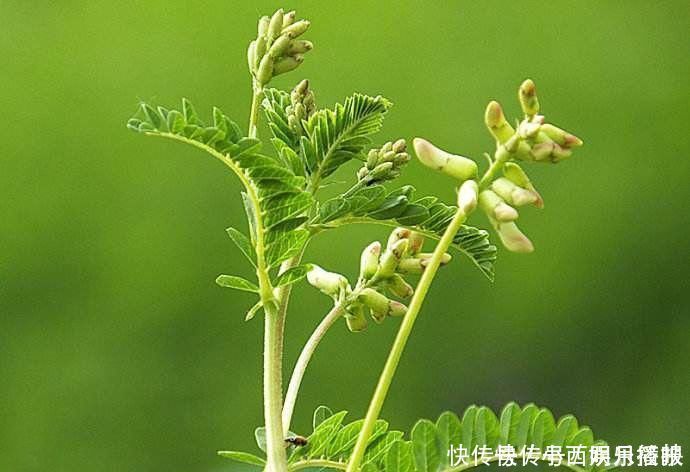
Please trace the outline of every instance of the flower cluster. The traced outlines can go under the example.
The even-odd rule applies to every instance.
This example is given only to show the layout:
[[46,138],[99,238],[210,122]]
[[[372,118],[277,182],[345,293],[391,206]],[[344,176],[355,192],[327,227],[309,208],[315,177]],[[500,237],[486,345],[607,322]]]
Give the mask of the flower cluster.
[[369,185],[395,179],[400,176],[401,170],[410,160],[411,158],[407,151],[406,143],[404,139],[400,139],[394,142],[387,142],[379,149],[371,149],[368,154],[364,166],[360,168],[357,173],[357,177],[359,181]]
[[310,25],[310,21],[304,20],[296,21],[296,16],[294,11],[286,13],[280,8],[271,17],[265,16],[259,20],[257,39],[251,42],[248,48],[248,64],[255,81],[260,88],[268,84],[273,77],[294,70],[304,61],[304,54],[312,49],[313,45],[310,41],[297,39],[301,35],[306,32]]
[[304,134],[304,131],[302,122],[312,116],[316,110],[315,98],[313,92],[309,87],[309,81],[305,79],[297,84],[290,94],[290,104],[286,108],[286,112],[288,121],[288,125],[295,133]]
[[[532,205],[538,208],[543,208],[543,199],[517,161],[557,163],[571,156],[573,148],[581,146],[582,142],[579,138],[545,121],[544,116],[539,114],[540,108],[534,82],[528,79],[521,84],[518,95],[524,117],[515,128],[509,124],[499,103],[495,101],[489,102],[485,114],[485,125],[496,140],[496,151],[493,159],[489,156],[490,166],[484,177],[477,182],[477,164],[471,159],[443,151],[424,139],[416,138],[414,142],[415,150],[421,162],[432,169],[445,173],[463,183],[459,193],[459,202],[466,201],[472,203],[466,208],[458,204],[468,216],[474,208],[473,195],[478,192],[478,205],[486,215],[506,248],[515,252],[531,252],[534,248],[532,243],[517,227],[516,221],[519,217],[518,207]],[[503,176],[497,176],[502,171]]]
[[[425,239],[423,235],[405,228],[397,228],[390,235],[385,248],[377,241],[372,243],[364,249],[361,255],[359,278],[354,290],[344,275],[326,271],[318,266],[313,266],[307,276],[309,283],[334,299],[345,307],[345,317],[349,329],[354,332],[365,330],[368,324],[368,314],[376,323],[382,323],[387,316],[397,317],[402,316],[408,311],[404,304],[391,298],[407,299],[413,295],[415,289],[405,280],[405,276],[421,274],[425,269],[432,255],[421,251]],[[444,254],[441,263],[445,265],[451,260],[450,254]]]

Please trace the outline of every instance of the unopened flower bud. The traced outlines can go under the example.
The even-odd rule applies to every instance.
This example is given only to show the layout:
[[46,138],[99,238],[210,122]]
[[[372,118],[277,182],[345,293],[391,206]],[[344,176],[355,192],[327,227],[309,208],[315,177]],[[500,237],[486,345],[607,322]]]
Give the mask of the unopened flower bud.
[[398,227],[392,231],[389,237],[386,245],[387,249],[391,249],[400,241],[405,239],[409,239],[410,235],[411,235],[412,231],[406,228],[402,227]]
[[293,38],[296,38],[304,33],[310,27],[310,22],[306,20],[300,20],[284,28],[282,32],[289,35]]
[[538,199],[538,194],[529,190],[520,187],[510,180],[504,177],[501,177],[492,182],[491,189],[508,203],[515,206],[521,206],[535,203]]
[[401,153],[406,151],[406,141],[403,139],[398,139],[392,146],[392,150],[396,153]]
[[[424,268],[428,267],[429,262],[433,255],[433,253],[421,253],[417,256],[421,259],[421,263]],[[445,253],[441,256],[440,265],[441,266],[447,265],[452,259],[452,255],[448,253]]]
[[273,76],[275,76],[291,71],[295,69],[304,61],[304,57],[300,55],[293,56],[288,56],[277,59],[273,67]]
[[268,41],[266,35],[261,35],[257,37],[256,44],[256,49],[255,56],[256,60],[255,64],[255,68],[258,68],[260,62],[266,53],[268,48]]
[[400,317],[404,316],[407,312],[408,308],[407,306],[397,301],[391,300],[389,307],[389,316],[396,317]]
[[388,315],[389,311],[390,300],[386,296],[371,288],[364,288],[358,296],[358,300],[365,305],[371,310],[372,317],[379,323]]
[[414,291],[413,287],[409,284],[398,274],[394,274],[388,281],[386,286],[388,290],[396,296],[400,298],[407,298],[413,295]]
[[536,208],[543,208],[544,204],[542,197],[533,185],[525,172],[518,164],[512,162],[508,162],[504,165],[503,172],[506,178],[518,186],[523,188],[529,191],[537,197],[533,204]]
[[529,253],[533,251],[534,247],[531,241],[522,233],[514,222],[499,223],[501,222],[495,224],[495,228],[504,246],[509,250],[513,252],[525,253]]
[[393,276],[398,265],[407,248],[408,242],[405,238],[396,242],[391,248],[387,248],[381,257],[380,264],[375,277],[379,279],[387,279]]
[[539,104],[536,92],[536,87],[534,83],[531,79],[527,79],[520,85],[518,96],[522,109],[526,116],[530,118],[539,113]]
[[293,9],[293,11],[288,12],[283,15],[283,22],[282,27],[285,28],[293,23],[296,17],[296,13]]
[[548,137],[561,146],[568,148],[582,146],[583,142],[576,136],[571,134],[566,131],[559,128],[553,125],[547,123],[541,126],[541,131],[545,133]]
[[381,243],[377,241],[367,246],[361,254],[360,269],[360,278],[367,280],[374,276],[378,268],[381,249]]
[[247,51],[247,55],[248,67],[251,73],[255,73],[255,69],[257,60],[256,55],[256,39],[250,43]]
[[514,129],[507,121],[501,106],[497,101],[491,101],[488,105],[485,112],[485,124],[490,132],[499,143],[506,143],[515,133]]
[[259,65],[256,76],[257,81],[262,84],[267,84],[273,76],[274,68],[274,64],[273,60],[270,56],[266,54],[262,58]]
[[461,156],[448,153],[438,148],[428,141],[421,138],[415,138],[413,144],[418,157],[421,162],[428,167],[441,172],[461,181],[471,179],[477,177],[477,164],[471,159]]
[[413,255],[418,254],[421,250],[423,246],[424,242],[424,236],[422,233],[415,231],[411,231],[407,238],[408,240],[408,254]]
[[313,49],[313,44],[311,41],[303,40],[291,40],[287,49],[287,54],[289,55],[302,54],[307,52]]
[[281,8],[276,11],[271,18],[268,27],[268,31],[267,33],[270,40],[275,40],[280,34],[282,29],[283,21],[283,9]]
[[458,191],[458,208],[466,215],[471,214],[475,209],[477,205],[478,195],[478,183],[474,180],[466,180],[460,187]]
[[401,260],[397,268],[397,272],[403,274],[421,274],[425,268],[422,263],[422,259],[415,257],[409,257]]
[[290,38],[286,35],[281,35],[275,40],[269,49],[268,53],[271,57],[275,59],[279,58],[284,55],[290,43]]
[[348,284],[347,280],[343,275],[335,273],[329,272],[316,265],[313,265],[307,274],[307,279],[310,284],[321,291],[325,294],[334,297],[338,296],[342,290],[346,288]]
[[550,159],[553,152],[555,143],[551,141],[547,142],[541,142],[534,145],[531,149],[530,153],[533,159],[538,162],[551,160]]
[[258,37],[263,36],[265,36],[268,32],[269,27],[270,19],[268,16],[265,16],[261,17],[258,23]]
[[519,215],[515,209],[505,203],[501,197],[491,190],[483,190],[479,196],[479,204],[483,211],[490,217],[502,222],[513,221],[517,219]]
[[347,307],[345,317],[348,328],[351,332],[360,332],[366,329],[368,323],[365,315],[364,308],[361,304],[354,304]]

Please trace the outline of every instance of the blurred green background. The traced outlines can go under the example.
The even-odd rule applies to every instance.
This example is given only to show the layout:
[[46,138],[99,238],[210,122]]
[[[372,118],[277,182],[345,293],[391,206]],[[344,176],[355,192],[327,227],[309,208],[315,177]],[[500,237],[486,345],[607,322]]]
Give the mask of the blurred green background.
[[[688,217],[690,142],[687,123],[690,100],[690,12],[687,1],[322,2],[44,1],[0,1],[0,101],[3,117],[0,156],[0,471],[237,471],[214,451],[229,448],[256,451],[251,432],[261,421],[261,321],[242,321],[252,297],[219,288],[212,282],[218,273],[250,273],[223,228],[244,223],[236,180],[220,164],[193,149],[128,133],[124,125],[141,98],[172,106],[186,95],[204,112],[216,104],[245,124],[249,100],[245,53],[258,17],[284,5],[314,22],[307,37],[317,45],[297,73],[281,77],[274,85],[289,88],[300,78],[310,77],[320,105],[331,105],[354,91],[385,95],[396,103],[377,142],[420,134],[453,151],[477,157],[493,146],[481,120],[488,99],[501,100],[510,116],[517,116],[516,88],[526,76],[535,79],[546,117],[582,137],[587,145],[562,166],[533,166],[530,173],[547,201],[544,211],[524,210],[521,224],[538,248],[532,256],[501,253],[493,286],[461,258],[442,271],[416,327],[383,413],[396,428],[409,428],[416,419],[481,402],[497,409],[509,400],[538,402],[560,415],[571,411],[612,444],[690,444],[688,283],[690,272]],[[311,411],[321,402],[362,416],[398,324],[392,321],[354,336],[341,325],[327,337],[307,374],[297,409],[295,431],[308,433]],[[314,240],[306,259],[354,276],[360,250],[369,240],[387,237],[383,227],[347,228]],[[300,285],[288,319],[287,368],[330,303],[312,289]],[[452,182],[411,164],[402,180],[453,201]],[[337,175],[350,179],[353,166]]]

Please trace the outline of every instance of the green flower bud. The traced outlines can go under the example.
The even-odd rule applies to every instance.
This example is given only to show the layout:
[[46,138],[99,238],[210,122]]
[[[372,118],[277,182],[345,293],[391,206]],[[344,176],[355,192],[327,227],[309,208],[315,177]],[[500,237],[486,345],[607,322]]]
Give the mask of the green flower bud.
[[408,242],[406,239],[398,240],[392,247],[386,249],[381,257],[380,264],[376,274],[374,278],[381,279],[387,279],[393,276],[398,265],[407,248]]
[[478,195],[478,185],[476,181],[472,180],[466,180],[460,187],[458,191],[458,208],[466,215],[471,214],[475,209],[477,205]]
[[368,173],[369,178],[373,180],[384,180],[386,176],[390,174],[394,167],[394,164],[391,162],[384,162],[377,165],[372,171]]
[[524,171],[517,163],[509,162],[504,165],[503,172],[506,178],[515,184],[533,193],[536,197],[536,199],[533,203],[536,208],[543,208],[544,204],[542,197],[532,184],[526,173]]
[[257,81],[261,84],[267,84],[273,76],[274,68],[274,63],[272,58],[268,55],[264,55],[260,62],[257,72],[256,77]]
[[528,118],[530,118],[538,114],[540,109],[536,91],[536,87],[534,83],[531,79],[527,79],[520,85],[518,96],[523,111]]
[[271,57],[275,59],[279,58],[284,55],[291,41],[288,35],[281,35],[274,41],[269,50],[268,53]]
[[515,134],[515,130],[513,128],[507,121],[501,106],[497,101],[491,101],[488,105],[485,112],[485,124],[490,132],[499,143],[505,143]]
[[273,68],[273,76],[275,76],[291,71],[295,69],[303,62],[304,58],[300,54],[295,56],[291,56],[283,57],[275,61]]
[[427,140],[420,138],[415,138],[413,144],[418,157],[421,162],[428,167],[446,174],[461,181],[475,178],[477,175],[477,164],[471,159],[461,156],[448,153],[436,147]]
[[313,43],[309,41],[305,40],[291,40],[287,49],[287,54],[289,55],[302,54],[307,52],[313,49]]
[[256,39],[250,43],[247,51],[247,55],[248,67],[251,73],[254,74],[256,66],[257,59],[256,54]]
[[409,284],[398,274],[394,274],[387,282],[386,287],[389,291],[397,297],[402,298],[407,298],[413,295],[414,291],[413,287]]
[[406,142],[403,138],[398,140],[392,144],[392,151],[396,153],[401,153],[406,151]]
[[313,265],[307,274],[307,279],[310,284],[324,293],[332,297],[337,297],[341,292],[347,288],[348,284],[347,280],[343,275],[326,271],[317,265]]
[[364,249],[361,255],[360,266],[360,278],[366,280],[372,278],[375,274],[378,268],[381,249],[381,243],[377,241],[372,243]]
[[541,142],[534,145],[531,149],[530,154],[534,160],[538,162],[545,161],[549,161],[553,152],[555,143],[551,142]]
[[271,18],[269,23],[267,35],[271,41],[275,40],[280,34],[282,29],[283,21],[283,9],[281,8],[276,11]]
[[391,300],[389,307],[389,316],[396,317],[400,317],[404,316],[407,312],[408,308],[407,306],[397,301]]
[[266,36],[262,35],[257,37],[256,44],[256,50],[255,57],[256,59],[255,68],[258,67],[260,62],[266,53],[268,48],[268,41]]
[[419,253],[422,248],[424,243],[424,239],[425,239],[423,234],[412,230],[407,238],[408,240],[408,248],[407,252],[411,255],[415,255]]
[[403,274],[421,274],[424,270],[425,267],[422,263],[422,259],[415,257],[409,257],[401,260],[397,268],[397,272]]
[[541,126],[541,131],[546,134],[549,138],[561,146],[568,148],[577,147],[582,146],[583,142],[578,137],[567,132],[557,127],[547,123],[542,125]]
[[393,150],[393,144],[392,142],[388,142],[384,144],[380,150],[382,154],[383,153],[388,152]]
[[388,315],[389,311],[390,300],[386,296],[371,288],[364,288],[358,296],[358,300],[365,305],[371,310],[372,317],[379,323]]
[[258,23],[258,32],[257,37],[265,36],[268,32],[269,27],[270,19],[268,16],[264,16],[262,17],[261,17]]
[[539,196],[536,193],[520,187],[505,177],[502,177],[495,180],[491,185],[491,189],[503,199],[510,204],[516,206],[521,206],[537,202]]
[[[432,257],[434,253],[421,253],[417,256],[421,259],[421,263],[424,268],[428,265],[429,261]],[[452,259],[452,255],[448,253],[444,253],[441,258],[440,265],[441,266],[447,265]]]
[[393,249],[398,242],[402,240],[408,240],[412,232],[412,231],[406,228],[402,227],[397,227],[399,228],[394,229],[389,236],[386,247],[388,250]]
[[479,195],[479,204],[483,211],[490,217],[502,222],[513,221],[517,219],[519,215],[515,209],[505,203],[496,193],[491,190],[484,190]]
[[494,226],[504,246],[509,250],[513,252],[524,253],[529,253],[533,251],[534,247],[531,241],[522,233],[514,222],[499,222],[493,221]]
[[366,168],[372,170],[375,168],[378,162],[378,151],[375,149],[371,149],[368,154],[367,157],[366,164]]
[[291,35],[291,38],[296,38],[306,32],[310,25],[310,22],[306,20],[300,20],[290,25],[283,29],[283,34]]
[[364,309],[363,305],[359,304],[354,304],[347,307],[345,317],[348,328],[351,332],[360,332],[366,329],[368,323],[366,318]]
[[296,17],[296,13],[293,9],[293,11],[288,12],[283,15],[283,22],[282,27],[285,28],[293,23],[294,23]]

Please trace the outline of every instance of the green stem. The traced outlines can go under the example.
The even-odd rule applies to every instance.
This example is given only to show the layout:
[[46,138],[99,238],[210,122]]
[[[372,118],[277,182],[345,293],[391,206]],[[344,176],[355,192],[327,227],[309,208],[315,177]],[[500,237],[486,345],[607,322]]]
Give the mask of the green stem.
[[250,138],[257,138],[258,132],[258,125],[259,113],[261,106],[261,102],[263,98],[263,87],[259,85],[254,80],[253,85],[253,91],[252,102],[249,120],[249,128],[248,132]]
[[282,363],[283,337],[277,308],[270,302],[265,308],[264,362],[264,412],[266,432],[266,451],[267,457],[266,472],[287,472],[285,445],[284,441],[285,437],[282,426],[281,418],[282,406]]
[[295,365],[288,388],[283,408],[282,419],[284,432],[289,430],[299,389],[307,367],[317,347],[327,332],[331,327],[344,313],[344,306],[341,304],[336,304],[323,319],[314,331],[306,343]]
[[404,317],[374,393],[361,430],[346,470],[350,472],[357,472],[360,465],[376,422],[378,418],[402,354],[428,291],[439,267],[443,256],[452,243],[455,236],[466,219],[466,215],[458,209],[435,249],[429,262],[418,284],[406,314]]
[[346,466],[344,463],[325,459],[308,459],[310,460],[299,461],[292,464],[289,468],[290,472],[306,469],[319,468],[324,468],[341,470],[345,470]]

